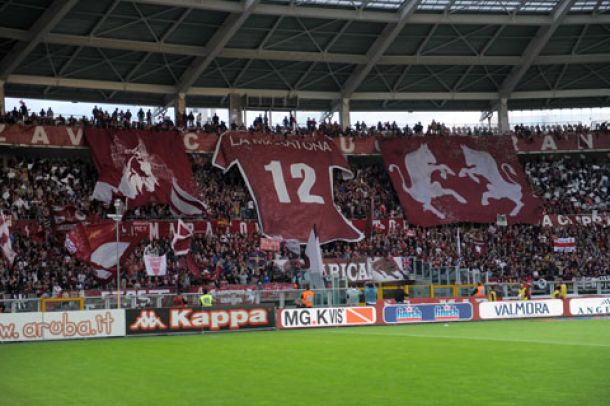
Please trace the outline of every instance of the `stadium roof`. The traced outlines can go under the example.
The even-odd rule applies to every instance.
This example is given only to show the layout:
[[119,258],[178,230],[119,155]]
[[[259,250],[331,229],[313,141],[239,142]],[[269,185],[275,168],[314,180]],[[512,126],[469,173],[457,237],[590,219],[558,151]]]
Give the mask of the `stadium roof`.
[[506,97],[510,109],[610,106],[610,0],[172,0],[5,0],[0,2],[0,79],[5,81],[6,96],[155,105],[169,104],[184,93],[189,107],[228,107],[230,92],[246,96],[248,108],[271,106],[280,108],[298,104],[298,109],[325,111],[336,107],[341,99],[351,99],[350,110],[488,110]]

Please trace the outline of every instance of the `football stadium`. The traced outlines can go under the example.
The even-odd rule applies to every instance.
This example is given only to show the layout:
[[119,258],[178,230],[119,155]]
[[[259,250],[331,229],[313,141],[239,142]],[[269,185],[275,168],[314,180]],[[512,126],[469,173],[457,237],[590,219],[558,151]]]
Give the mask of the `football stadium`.
[[29,405],[609,405],[610,393],[610,0],[0,0],[0,406]]

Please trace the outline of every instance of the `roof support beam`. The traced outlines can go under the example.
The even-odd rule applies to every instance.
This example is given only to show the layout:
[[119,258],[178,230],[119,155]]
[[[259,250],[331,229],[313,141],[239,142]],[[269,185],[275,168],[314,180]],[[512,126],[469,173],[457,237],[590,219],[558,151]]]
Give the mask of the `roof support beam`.
[[[176,89],[172,86],[80,79],[56,78],[43,76],[21,75],[13,74],[8,76],[6,84],[17,84],[35,86],[48,86],[64,88],[70,88],[156,94],[168,94]],[[447,100],[498,100],[499,94],[495,92],[355,92],[350,100],[388,100],[392,101],[409,100],[434,100],[438,101]],[[230,93],[260,97],[297,97],[303,99],[336,100],[340,97],[340,92],[308,91],[299,91],[264,89],[238,88],[213,88],[193,87],[187,92],[186,96],[200,96],[223,97]],[[514,92],[511,99],[538,99],[559,98],[610,97],[610,88],[597,88],[595,89],[572,89],[548,91],[526,91]]]
[[[359,21],[385,23],[398,23],[400,18],[397,14],[384,11],[373,11],[344,8],[299,6],[294,4],[278,4],[264,3],[256,6],[253,10],[254,14],[278,16],[298,17],[322,19]],[[407,24],[426,24],[481,25],[485,24],[494,25],[552,25],[552,16],[529,15],[487,14],[423,13],[419,13],[411,16],[407,20]],[[241,4],[232,1],[220,0],[130,0],[134,2],[159,5],[173,7],[190,8],[233,13],[241,13]],[[595,24],[606,24],[610,22],[610,14],[585,14],[581,15],[575,14],[567,17],[563,23],[572,25]]]
[[[260,0],[246,0],[242,4],[242,12],[229,15],[220,28],[215,33],[209,41],[206,47],[208,51],[206,55],[198,56],[186,70],[177,84],[175,93],[179,94],[186,94],[201,75],[212,63],[218,57],[225,46],[248,18],[251,14],[254,7]],[[171,95],[166,100],[166,105],[171,104],[177,95]]]
[[[51,33],[44,36],[42,42],[52,44],[112,49],[153,53],[163,53],[176,55],[201,56],[209,55],[208,47],[137,41]],[[218,53],[218,57],[236,59],[340,63],[345,64],[367,64],[367,55],[354,54],[263,50],[251,49],[225,48]],[[381,57],[378,61],[377,65],[521,65],[523,60],[520,56],[462,56],[458,57],[437,55],[389,55]],[[593,63],[610,63],[610,54],[580,54],[576,55],[548,55],[535,57],[532,64],[536,65]],[[26,40],[28,36],[28,31],[0,27],[0,37],[18,40]]]
[[515,89],[518,84],[532,65],[535,59],[540,53],[556,30],[564,19],[567,13],[576,0],[561,0],[555,9],[552,16],[554,22],[550,25],[539,28],[536,35],[528,45],[525,50],[522,57],[523,59],[521,65],[515,66],[499,88],[500,98],[510,98],[511,94]]
[[341,91],[342,99],[349,99],[354,92],[359,87],[370,72],[406,25],[407,18],[414,13],[420,0],[411,0],[399,11],[399,19],[397,23],[393,23],[387,24],[380,36],[374,41],[366,55],[367,62],[356,67],[350,76],[346,81]]
[[15,44],[13,48],[0,62],[0,79],[4,80],[7,76],[13,72],[42,40],[69,11],[79,0],[54,0],[54,1],[28,31],[28,35],[26,41]]

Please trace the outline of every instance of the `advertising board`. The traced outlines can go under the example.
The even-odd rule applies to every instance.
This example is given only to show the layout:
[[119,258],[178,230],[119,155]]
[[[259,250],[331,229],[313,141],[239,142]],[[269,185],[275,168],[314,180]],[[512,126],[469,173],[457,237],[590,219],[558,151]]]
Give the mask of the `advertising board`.
[[125,312],[121,310],[100,310],[98,311],[70,311],[60,312],[0,314],[0,342],[35,341],[67,339],[75,339],[125,336]]
[[373,325],[376,321],[376,311],[375,307],[370,306],[368,307],[351,307],[329,308],[314,308],[292,309],[285,309],[280,312],[280,328],[299,328],[345,326],[350,326]]
[[580,298],[570,299],[569,304],[569,311],[572,316],[585,316],[606,315],[610,314],[610,297],[598,297],[594,298]]
[[273,305],[245,305],[241,306],[227,306],[208,308],[158,308],[126,311],[126,335],[163,334],[206,331],[267,329],[275,327],[275,314]]
[[547,317],[555,317],[563,315],[563,301],[558,299],[549,299],[548,300],[514,301],[484,302],[479,304],[479,317],[482,319],[501,319],[524,318]]
[[473,316],[473,308],[471,303],[438,303],[436,304],[404,304],[384,306],[383,313],[384,323],[389,324],[417,323],[424,322],[447,322],[472,320]]

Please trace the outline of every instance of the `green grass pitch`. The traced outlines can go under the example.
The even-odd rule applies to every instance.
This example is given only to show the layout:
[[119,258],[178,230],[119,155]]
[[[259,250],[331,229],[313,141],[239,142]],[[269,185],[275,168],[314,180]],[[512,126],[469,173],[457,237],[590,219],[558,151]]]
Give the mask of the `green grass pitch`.
[[293,331],[280,331],[37,343],[0,345],[0,405],[63,405],[197,405],[439,405],[610,405],[610,320],[570,320],[566,321],[515,321],[411,325],[379,327],[316,329]]

